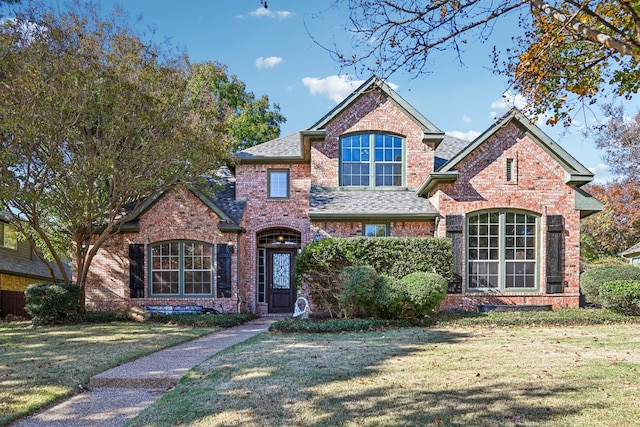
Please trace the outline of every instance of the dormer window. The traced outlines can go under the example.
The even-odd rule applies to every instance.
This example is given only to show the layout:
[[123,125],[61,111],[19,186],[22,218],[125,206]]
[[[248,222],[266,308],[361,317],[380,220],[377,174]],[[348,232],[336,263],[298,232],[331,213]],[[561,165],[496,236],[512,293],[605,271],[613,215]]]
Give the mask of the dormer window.
[[361,186],[365,187],[380,186],[403,186],[403,168],[404,158],[403,139],[393,135],[372,133],[370,134],[355,134],[341,138],[341,155],[340,182],[342,186]]

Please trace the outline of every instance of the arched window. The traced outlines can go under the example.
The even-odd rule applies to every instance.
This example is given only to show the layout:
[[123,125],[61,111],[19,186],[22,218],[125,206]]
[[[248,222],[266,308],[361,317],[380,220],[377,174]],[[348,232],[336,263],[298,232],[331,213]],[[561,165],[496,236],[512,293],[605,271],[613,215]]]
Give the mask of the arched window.
[[404,145],[402,138],[393,135],[374,133],[347,135],[341,138],[340,164],[340,182],[342,186],[403,186]]
[[213,248],[211,244],[201,242],[179,241],[171,241],[149,245],[150,258],[150,296],[197,296],[204,295],[209,296],[213,294],[213,265],[212,261],[213,253]]
[[539,218],[535,215],[519,212],[485,212],[472,214],[467,217],[467,264],[468,290],[534,290],[538,288],[538,242]]

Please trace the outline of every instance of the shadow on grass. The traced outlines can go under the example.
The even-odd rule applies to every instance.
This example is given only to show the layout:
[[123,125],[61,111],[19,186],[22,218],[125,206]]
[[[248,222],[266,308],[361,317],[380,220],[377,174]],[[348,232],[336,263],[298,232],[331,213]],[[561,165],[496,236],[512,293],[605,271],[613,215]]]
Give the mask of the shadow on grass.
[[[518,383],[521,388],[500,379],[489,380],[479,375],[465,379],[463,384],[447,384],[444,377],[436,386],[422,382],[420,372],[404,372],[401,380],[391,374],[381,374],[385,365],[392,364],[400,365],[418,353],[435,354],[435,349],[466,341],[470,338],[469,333],[452,330],[434,330],[416,329],[363,334],[323,335],[263,335],[205,362],[193,371],[171,392],[166,395],[134,421],[135,426],[184,424],[200,422],[204,425],[288,425],[323,426],[348,425],[516,425],[521,422],[543,423],[581,411],[579,403],[552,407],[544,403],[547,398],[569,399],[578,390],[563,385],[538,387],[525,381]],[[426,364],[421,370],[438,369]],[[455,346],[451,346],[451,357],[455,357]]]

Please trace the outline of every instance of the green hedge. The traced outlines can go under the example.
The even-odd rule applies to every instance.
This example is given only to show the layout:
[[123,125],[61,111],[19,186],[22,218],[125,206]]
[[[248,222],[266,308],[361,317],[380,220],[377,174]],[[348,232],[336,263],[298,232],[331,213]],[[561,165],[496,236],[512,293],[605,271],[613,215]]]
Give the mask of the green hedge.
[[603,302],[599,294],[599,289],[606,283],[619,280],[640,280],[640,268],[632,265],[609,265],[605,266],[592,268],[581,274],[580,279],[580,288],[585,297],[586,301],[597,306],[602,306]]
[[640,315],[640,280],[617,280],[603,284],[599,289],[599,297],[604,308],[608,308],[618,312],[630,315]]
[[400,278],[417,271],[434,272],[447,279],[451,277],[453,259],[451,241],[445,238],[400,238],[396,237],[376,238],[329,238],[307,244],[301,254],[297,256],[294,268],[294,272],[298,286],[305,287],[314,303],[322,309],[327,310],[333,315],[339,310],[343,287],[343,282],[338,277],[345,267],[356,265],[366,265],[372,267],[378,274]]

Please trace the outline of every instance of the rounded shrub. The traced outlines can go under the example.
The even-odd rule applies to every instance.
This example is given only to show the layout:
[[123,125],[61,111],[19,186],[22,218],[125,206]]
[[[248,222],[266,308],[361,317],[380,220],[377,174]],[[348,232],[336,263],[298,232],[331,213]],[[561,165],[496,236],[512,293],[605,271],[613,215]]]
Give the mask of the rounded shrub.
[[632,315],[640,315],[640,280],[617,280],[605,283],[599,288],[599,297],[603,307],[608,308],[621,313]]
[[42,324],[53,323],[68,319],[78,313],[78,303],[80,295],[80,287],[72,283],[38,283],[29,285],[25,291],[25,309],[32,317],[33,324]]
[[640,268],[630,265],[607,265],[609,266],[595,267],[590,269],[581,274],[580,279],[580,288],[587,302],[596,305],[601,306],[603,303],[598,292],[603,284],[610,282],[620,280],[640,280]]
[[416,316],[426,315],[437,309],[442,301],[445,297],[447,292],[447,280],[442,276],[436,273],[422,272],[414,272],[403,277],[402,281],[405,285],[408,298],[411,304],[411,308],[414,312]]
[[388,275],[379,275],[378,285],[373,295],[375,302],[373,312],[375,316],[387,319],[391,319],[404,317],[408,314],[407,309],[409,305],[409,300],[405,285],[401,279]]

